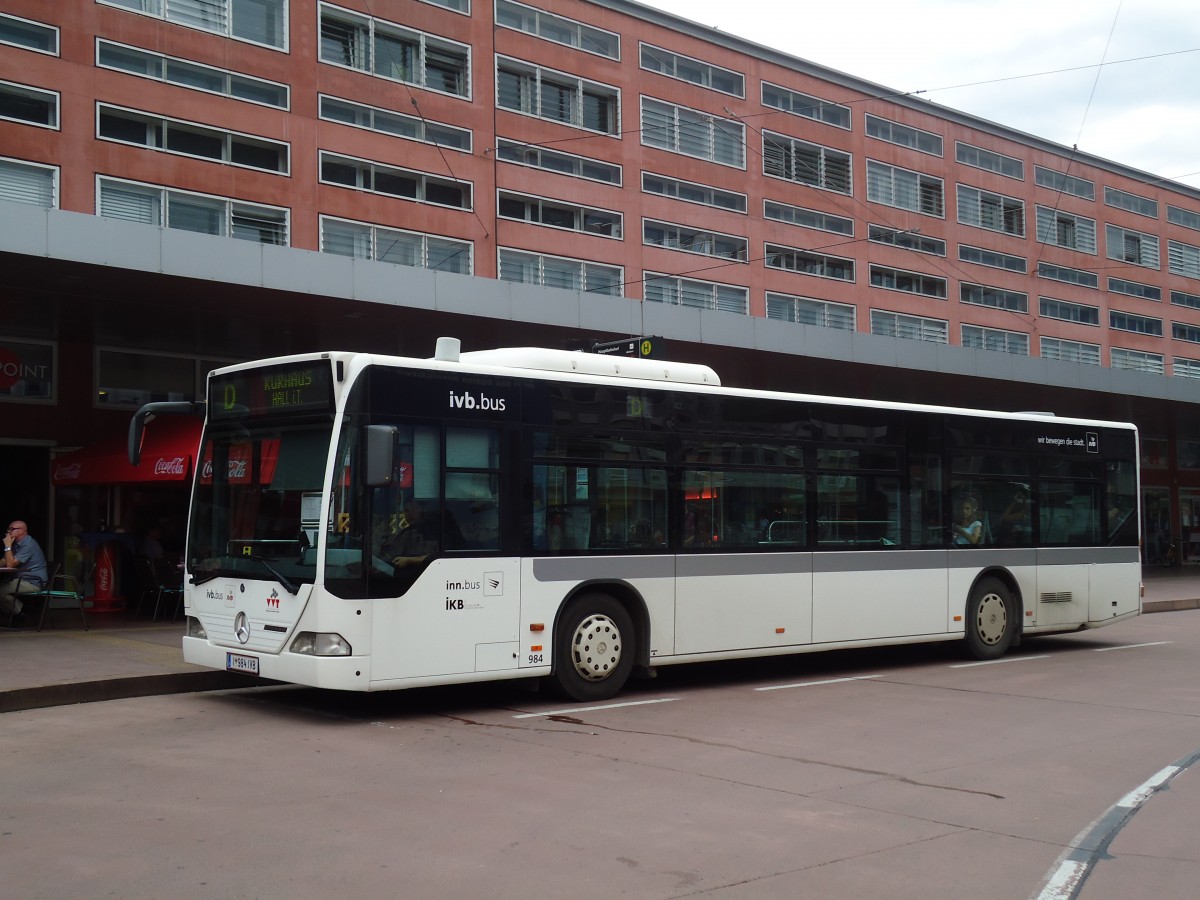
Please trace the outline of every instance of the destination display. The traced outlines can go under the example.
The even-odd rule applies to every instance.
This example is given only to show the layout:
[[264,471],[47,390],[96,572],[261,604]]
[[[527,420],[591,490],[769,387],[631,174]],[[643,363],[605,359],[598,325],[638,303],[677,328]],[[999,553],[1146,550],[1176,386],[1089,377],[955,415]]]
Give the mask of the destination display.
[[211,377],[208,416],[213,421],[264,417],[331,410],[333,405],[331,366],[325,359],[252,370]]

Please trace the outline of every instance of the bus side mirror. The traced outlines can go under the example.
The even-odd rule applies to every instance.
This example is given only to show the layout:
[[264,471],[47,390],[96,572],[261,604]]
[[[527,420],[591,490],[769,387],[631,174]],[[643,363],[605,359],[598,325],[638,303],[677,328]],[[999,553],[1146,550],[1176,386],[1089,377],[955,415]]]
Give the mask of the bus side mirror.
[[364,484],[369,487],[381,487],[388,486],[393,482],[395,437],[397,432],[396,427],[383,425],[367,425],[365,429],[366,460]]

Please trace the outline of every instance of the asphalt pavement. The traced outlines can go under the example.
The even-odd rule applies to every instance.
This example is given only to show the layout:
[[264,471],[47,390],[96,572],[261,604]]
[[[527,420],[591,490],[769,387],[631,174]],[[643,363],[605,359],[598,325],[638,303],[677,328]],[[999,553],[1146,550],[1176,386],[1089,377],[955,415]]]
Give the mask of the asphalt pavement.
[[[77,611],[52,610],[45,629],[39,632],[35,625],[14,629],[0,628],[0,713],[85,702],[271,684],[255,677],[206,669],[184,662],[180,645],[184,627],[182,620],[172,623],[140,619],[123,612],[90,613],[86,632],[79,623]],[[1182,566],[1169,569],[1144,569],[1145,596],[1142,609],[1147,613],[1200,608],[1200,566]]]

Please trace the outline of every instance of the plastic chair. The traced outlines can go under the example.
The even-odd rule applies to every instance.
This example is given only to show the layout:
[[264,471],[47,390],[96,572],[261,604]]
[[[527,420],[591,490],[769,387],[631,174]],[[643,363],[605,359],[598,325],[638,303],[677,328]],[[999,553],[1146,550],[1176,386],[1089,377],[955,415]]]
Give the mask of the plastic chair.
[[148,560],[156,591],[156,601],[152,621],[157,620],[164,598],[175,597],[174,610],[171,622],[176,621],[183,604],[183,594],[182,571],[172,564],[165,560]]
[[55,601],[68,603],[79,610],[84,630],[88,630],[84,605],[84,595],[76,576],[61,574],[61,563],[48,563],[49,580],[41,590],[15,594],[26,606],[31,602],[40,601],[42,605],[37,630],[42,631],[45,624],[47,613]]

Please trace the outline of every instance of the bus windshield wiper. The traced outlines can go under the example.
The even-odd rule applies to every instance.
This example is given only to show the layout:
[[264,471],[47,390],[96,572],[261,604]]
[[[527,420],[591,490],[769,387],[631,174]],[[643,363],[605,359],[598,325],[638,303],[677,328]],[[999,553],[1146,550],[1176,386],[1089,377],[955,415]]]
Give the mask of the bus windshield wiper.
[[259,555],[251,554],[246,557],[262,564],[277,580],[287,591],[293,595],[298,594],[298,586],[272,566],[271,562],[276,560]]

